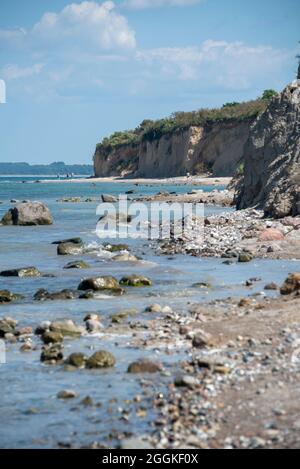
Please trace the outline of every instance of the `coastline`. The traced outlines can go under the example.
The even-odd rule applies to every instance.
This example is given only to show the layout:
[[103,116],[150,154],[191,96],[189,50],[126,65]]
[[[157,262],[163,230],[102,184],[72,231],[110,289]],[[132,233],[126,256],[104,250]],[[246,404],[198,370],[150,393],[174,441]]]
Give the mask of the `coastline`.
[[98,178],[98,177],[67,179],[61,180],[63,179],[52,180],[54,179],[41,180],[38,182],[43,183],[66,183],[64,182],[73,183],[119,183],[128,184],[151,185],[192,185],[203,186],[207,185],[216,186],[227,186],[231,182],[232,178],[230,177],[201,177],[195,176],[189,177],[181,176],[183,177],[163,178],[156,178],[152,179],[146,178],[131,178],[109,177]]

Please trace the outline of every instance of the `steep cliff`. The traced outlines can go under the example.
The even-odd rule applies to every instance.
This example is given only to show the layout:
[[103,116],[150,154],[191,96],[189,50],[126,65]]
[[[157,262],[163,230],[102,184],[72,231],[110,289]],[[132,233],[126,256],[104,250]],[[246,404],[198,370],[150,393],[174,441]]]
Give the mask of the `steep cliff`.
[[138,168],[139,152],[139,145],[131,144],[124,144],[111,149],[108,149],[102,146],[97,146],[94,158],[94,172],[97,177],[122,176],[122,177],[136,173]]
[[300,214],[300,80],[298,79],[291,84],[280,94],[273,98],[266,110],[256,121],[251,130],[249,138],[246,144],[243,158],[245,162],[243,178],[237,198],[237,207],[241,209],[254,206],[264,209],[266,216],[281,217]]
[[192,174],[211,173],[215,176],[229,176],[233,174],[242,156],[244,145],[249,135],[250,122],[227,122],[225,123],[216,123],[202,127],[191,127],[187,130],[177,131],[173,134],[164,136],[159,139],[152,142],[144,141],[140,144],[139,153],[139,160],[137,174],[142,177],[159,177],[180,176],[184,175],[188,172]]
[[95,175],[99,177],[133,175],[146,178],[183,176],[187,173],[196,174],[210,173],[215,176],[228,176],[233,175],[242,158],[244,145],[249,136],[250,128],[257,116],[265,110],[266,102],[261,99],[245,103],[230,103],[219,109],[201,110],[190,113],[176,113],[169,118],[158,121],[144,121],[136,130],[125,132],[117,132],[110,137],[104,139],[102,143],[97,145],[94,157],[94,165]]

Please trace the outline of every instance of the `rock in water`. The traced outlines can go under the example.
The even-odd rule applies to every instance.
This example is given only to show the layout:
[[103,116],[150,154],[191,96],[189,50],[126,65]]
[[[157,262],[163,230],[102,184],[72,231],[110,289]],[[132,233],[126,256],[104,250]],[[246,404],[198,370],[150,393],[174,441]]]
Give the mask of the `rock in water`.
[[86,363],[87,359],[85,355],[81,353],[72,353],[67,359],[65,363],[74,367],[79,368],[84,368]]
[[22,277],[37,277],[41,275],[41,274],[37,268],[33,267],[25,267],[23,268],[15,269],[3,271],[0,274],[0,276],[11,277],[9,276]]
[[67,243],[62,243],[58,244],[57,250],[57,254],[60,255],[77,255],[82,254],[83,250],[83,245],[81,244],[69,242],[65,242]]
[[134,275],[124,276],[120,281],[120,285],[135,287],[152,286],[152,281],[148,278],[143,276],[132,274]]
[[56,332],[62,335],[63,336],[76,337],[80,337],[81,335],[84,330],[80,327],[75,324],[72,320],[66,320],[62,321],[56,321],[51,323],[50,327],[50,331],[52,332]]
[[115,203],[119,200],[116,197],[108,194],[102,194],[102,199],[103,203]]
[[72,390],[62,390],[57,394],[57,398],[60,399],[72,399],[76,397],[76,392]]
[[73,261],[75,262],[70,262],[64,266],[64,269],[87,269],[91,267],[89,264],[84,261]]
[[266,110],[256,121],[251,129],[249,138],[244,148],[244,175],[236,198],[238,210],[255,206],[264,210],[266,216],[271,216],[277,218],[300,214],[300,193],[299,189],[300,177],[300,78],[290,85],[280,94],[273,98]]
[[78,244],[82,245],[83,243],[82,239],[80,237],[76,237],[74,238],[70,238],[62,240],[58,240],[51,243],[54,245],[59,245],[57,244],[67,243]]
[[284,295],[289,295],[294,293],[298,295],[299,295],[300,291],[300,273],[292,273],[294,274],[290,274],[282,286],[280,290],[281,294]]
[[116,361],[113,355],[109,352],[101,350],[96,352],[87,360],[86,364],[86,368],[92,369],[95,368],[107,368],[112,367],[115,365]]
[[152,361],[150,360],[142,359],[137,361],[130,364],[128,368],[128,373],[138,374],[143,373],[156,373],[162,371],[162,366],[160,363]]
[[23,226],[46,225],[51,225],[53,221],[51,214],[48,208],[43,204],[39,202],[23,202],[18,204],[7,212],[2,219],[2,225],[18,225]]
[[84,291],[88,290],[97,291],[109,291],[115,294],[122,294],[125,292],[124,291],[120,286],[118,282],[114,277],[108,276],[101,276],[103,277],[98,277],[85,279],[79,284],[78,289],[78,290],[82,290]]
[[11,293],[10,291],[6,290],[0,290],[0,304],[3,303],[10,303],[8,302],[16,301],[21,296]]

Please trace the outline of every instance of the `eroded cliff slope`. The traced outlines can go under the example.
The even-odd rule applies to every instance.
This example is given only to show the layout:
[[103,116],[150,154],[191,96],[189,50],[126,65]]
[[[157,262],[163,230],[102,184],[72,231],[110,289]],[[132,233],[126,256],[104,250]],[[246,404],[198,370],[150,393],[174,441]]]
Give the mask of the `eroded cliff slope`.
[[135,131],[123,132],[117,132],[97,146],[94,158],[94,165],[95,175],[99,177],[132,175],[146,178],[183,176],[187,173],[194,174],[200,174],[209,173],[215,176],[228,176],[233,175],[242,159],[244,144],[248,139],[251,126],[257,117],[266,108],[266,102],[260,99],[246,103],[231,103],[220,109],[208,110],[202,110],[192,113],[177,113],[170,118],[159,121],[144,121]]
[[281,217],[300,214],[300,80],[298,79],[290,85],[280,94],[273,98],[266,110],[256,121],[251,130],[249,138],[245,146],[244,158],[245,162],[243,180],[241,181],[239,193],[237,199],[237,207],[241,209],[254,206],[264,209],[266,216]]

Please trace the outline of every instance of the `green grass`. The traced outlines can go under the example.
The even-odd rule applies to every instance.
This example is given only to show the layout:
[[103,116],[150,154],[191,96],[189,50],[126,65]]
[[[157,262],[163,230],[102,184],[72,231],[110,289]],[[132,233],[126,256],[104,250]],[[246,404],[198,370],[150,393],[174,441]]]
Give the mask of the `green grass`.
[[189,112],[179,112],[173,113],[170,117],[154,121],[150,120],[143,121],[136,129],[122,132],[116,132],[109,137],[103,139],[101,143],[97,145],[97,149],[108,153],[117,148],[126,145],[137,145],[142,141],[149,141],[151,142],[169,134],[187,129],[192,126],[207,126],[217,122],[222,122],[235,121],[240,122],[254,119],[266,109],[269,101],[264,93],[263,97],[256,100],[239,103],[226,103],[222,108],[210,109],[201,109],[197,111]]

